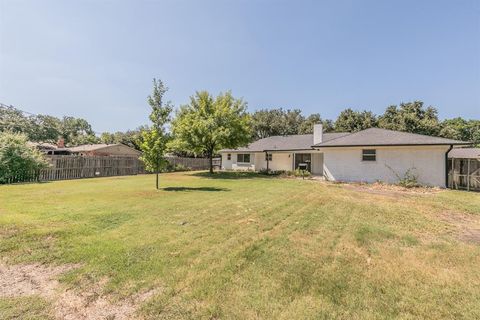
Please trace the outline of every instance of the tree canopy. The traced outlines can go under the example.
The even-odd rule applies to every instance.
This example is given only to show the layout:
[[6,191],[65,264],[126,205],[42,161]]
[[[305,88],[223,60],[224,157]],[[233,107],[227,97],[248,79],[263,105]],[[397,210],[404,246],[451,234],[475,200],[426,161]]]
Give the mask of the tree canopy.
[[230,92],[222,93],[215,98],[206,91],[200,91],[190,98],[190,104],[182,106],[177,113],[175,118],[172,123],[172,132],[174,139],[171,144],[171,149],[184,150],[188,150],[196,154],[206,155],[210,160],[210,172],[213,173],[213,157],[221,148],[236,148],[249,142],[250,138],[250,118],[246,111],[246,104],[243,100],[234,98]]

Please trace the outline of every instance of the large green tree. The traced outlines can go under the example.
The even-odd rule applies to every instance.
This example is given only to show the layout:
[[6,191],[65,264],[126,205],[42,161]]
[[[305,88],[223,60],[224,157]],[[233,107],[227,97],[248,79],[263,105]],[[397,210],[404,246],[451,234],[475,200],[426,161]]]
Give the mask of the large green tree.
[[136,129],[132,130],[128,130],[124,132],[120,131],[113,133],[107,132],[103,132],[100,136],[100,140],[102,143],[113,144],[120,143],[128,146],[137,150],[141,150],[140,146],[143,141],[142,132],[149,129],[147,126],[141,126]]
[[354,132],[359,131],[373,127],[377,127],[377,121],[376,117],[372,112],[368,111],[363,111],[361,112],[353,110],[349,108],[341,112],[334,124],[335,131],[340,132]]
[[213,157],[221,148],[236,148],[249,142],[250,138],[250,118],[246,111],[246,104],[243,100],[234,98],[230,92],[222,93],[215,98],[206,91],[201,91],[192,96],[189,104],[181,107],[172,123],[172,130],[174,139],[172,143],[172,148],[179,150],[187,150],[196,154],[206,155],[210,160],[210,173],[213,173]]
[[431,106],[425,108],[423,102],[419,101],[415,101],[413,102],[401,103],[398,108],[396,105],[389,106],[384,113],[384,114],[379,117],[378,123],[379,127],[392,130],[429,135],[438,135],[440,130],[440,124],[438,120],[437,109]]
[[320,114],[316,113],[317,114],[312,114],[307,117],[300,125],[299,127],[298,134],[309,134],[313,133],[313,129],[315,124],[320,124],[320,122],[323,126],[323,132],[331,132],[335,129],[331,120],[322,120]]
[[162,167],[166,166],[166,161],[164,157],[166,146],[169,136],[166,130],[166,126],[170,119],[170,115],[173,109],[173,108],[170,102],[164,102],[163,99],[165,94],[168,89],[161,80],[153,79],[153,90],[152,94],[148,96],[147,101],[151,108],[151,112],[149,118],[152,123],[150,127],[142,132],[142,138],[143,140],[140,146],[143,153],[141,158],[145,164],[147,170],[156,172],[156,188],[159,189],[159,173]]
[[84,119],[67,116],[60,119],[56,117],[47,115],[39,115],[27,114],[11,106],[10,107],[2,106],[0,109],[0,132],[7,131],[17,133],[23,133],[27,135],[28,140],[40,142],[56,142],[59,137],[63,137],[67,145],[75,145],[87,143],[97,143],[99,140],[95,135],[90,124]]
[[291,129],[286,127],[285,114],[286,114],[284,110],[280,108],[277,109],[261,109],[254,112],[251,116],[252,121],[251,122],[252,139],[255,140],[278,135],[283,135]]
[[458,117],[457,118],[449,119],[444,120],[441,124],[441,127],[439,135],[443,137],[453,139],[473,142],[476,146],[480,146],[480,120],[466,120],[462,118]]

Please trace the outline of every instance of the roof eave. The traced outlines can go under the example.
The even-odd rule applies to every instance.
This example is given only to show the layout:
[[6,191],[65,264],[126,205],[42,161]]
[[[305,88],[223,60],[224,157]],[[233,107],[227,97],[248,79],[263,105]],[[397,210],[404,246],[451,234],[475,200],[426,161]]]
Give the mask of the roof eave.
[[424,143],[414,144],[410,143],[406,144],[369,144],[339,145],[315,145],[311,147],[314,148],[323,148],[342,147],[364,147],[385,146],[443,146],[441,145],[447,146],[451,145],[464,146],[468,146],[474,144],[470,142],[452,142],[450,143]]

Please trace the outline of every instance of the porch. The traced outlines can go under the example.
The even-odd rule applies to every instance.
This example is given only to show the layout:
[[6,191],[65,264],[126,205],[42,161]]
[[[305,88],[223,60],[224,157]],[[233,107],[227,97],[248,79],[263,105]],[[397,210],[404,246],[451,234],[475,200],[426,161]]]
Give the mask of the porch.
[[323,176],[323,153],[317,152],[313,152],[310,150],[306,151],[302,150],[303,151],[287,152],[265,152],[264,156],[264,160],[260,167],[263,169],[277,171],[287,171],[299,169],[305,169],[313,175]]

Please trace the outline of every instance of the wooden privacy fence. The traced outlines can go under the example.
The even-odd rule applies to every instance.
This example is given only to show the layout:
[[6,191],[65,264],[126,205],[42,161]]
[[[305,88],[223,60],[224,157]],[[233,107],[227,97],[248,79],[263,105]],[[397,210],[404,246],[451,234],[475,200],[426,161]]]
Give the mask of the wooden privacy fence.
[[143,164],[138,158],[134,157],[106,156],[82,156],[60,155],[45,156],[51,165],[49,168],[40,171],[39,180],[42,181],[63,180],[84,178],[113,176],[134,175],[144,172]]
[[480,160],[476,159],[462,158],[451,158],[448,162],[449,168],[448,187],[454,189],[461,189],[471,191],[480,191]]
[[[166,159],[173,167],[180,165],[186,168],[188,168],[192,170],[205,170],[209,169],[210,164],[208,158],[191,158],[181,157],[167,156]],[[220,158],[214,158],[213,161],[213,165],[219,167],[220,165]]]
[[[47,181],[77,179],[85,178],[115,176],[132,175],[146,173],[144,166],[142,161],[135,157],[117,156],[89,156],[67,155],[45,155],[50,167],[35,172],[13,175],[7,179],[4,183],[32,182],[39,181]],[[166,157],[167,161],[174,167],[179,164],[186,168],[193,170],[205,170],[209,168],[209,159],[199,158]],[[214,166],[220,166],[220,159],[214,159]]]
[[47,155],[45,158],[49,164],[48,168],[33,172],[15,175],[15,173],[4,182],[9,183],[44,181],[64,180],[97,177],[131,175],[135,175],[139,173],[144,173],[144,165],[137,157],[103,156],[88,156],[66,155]]

